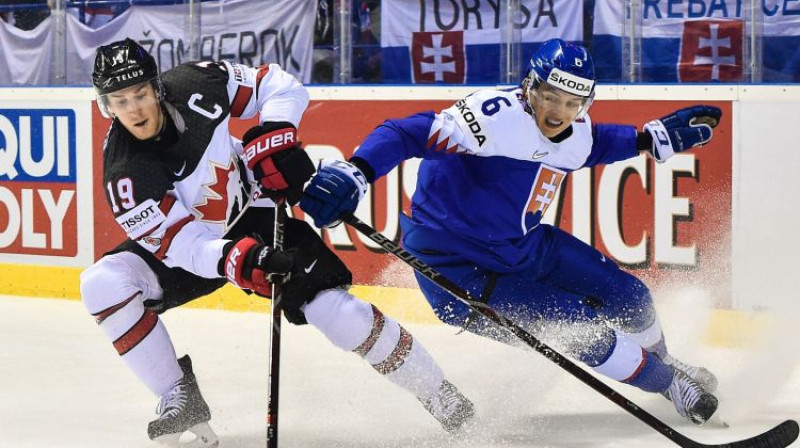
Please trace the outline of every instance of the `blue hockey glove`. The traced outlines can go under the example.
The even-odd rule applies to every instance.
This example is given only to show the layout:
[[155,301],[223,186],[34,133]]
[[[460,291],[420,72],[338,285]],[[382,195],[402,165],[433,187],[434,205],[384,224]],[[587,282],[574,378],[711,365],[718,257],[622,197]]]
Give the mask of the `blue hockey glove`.
[[718,125],[722,112],[718,107],[700,105],[688,107],[656,120],[651,121],[643,126],[643,131],[651,134],[653,141],[652,148],[649,153],[656,160],[661,163],[673,155],[691,148],[704,145],[711,140],[713,133],[712,129]]
[[340,216],[346,212],[353,212],[366,192],[367,188],[367,181],[363,173],[356,166],[344,161],[322,161],[317,173],[306,188],[300,203],[300,208],[314,219],[314,225],[319,228],[337,226],[340,222]]

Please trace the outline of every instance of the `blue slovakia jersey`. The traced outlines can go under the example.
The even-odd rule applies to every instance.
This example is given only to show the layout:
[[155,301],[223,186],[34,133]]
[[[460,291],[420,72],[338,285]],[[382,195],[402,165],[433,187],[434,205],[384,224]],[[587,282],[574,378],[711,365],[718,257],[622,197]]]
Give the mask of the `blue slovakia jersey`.
[[424,159],[420,166],[416,191],[412,200],[412,222],[405,221],[404,232],[417,231],[423,238],[415,238],[415,251],[425,250],[464,258],[478,265],[500,273],[515,272],[526,268],[536,261],[531,255],[548,242],[535,230],[549,205],[558,198],[558,190],[567,174],[582,167],[615,162],[637,156],[635,127],[619,125],[592,125],[588,116],[572,124],[570,136],[556,143],[548,139],[541,133],[522,98],[520,88],[510,91],[484,90],[475,92],[441,113],[427,112],[396,120],[387,120],[367,137],[354,156],[363,159],[375,170],[376,178],[384,175],[405,159],[415,157]]

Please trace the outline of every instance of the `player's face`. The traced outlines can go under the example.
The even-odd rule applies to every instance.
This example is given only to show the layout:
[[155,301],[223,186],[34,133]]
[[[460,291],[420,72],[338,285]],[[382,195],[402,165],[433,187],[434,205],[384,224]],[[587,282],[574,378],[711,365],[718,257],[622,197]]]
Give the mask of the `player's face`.
[[535,113],[534,117],[537,125],[543,134],[549,138],[553,138],[568,128],[577,117],[581,110],[586,100],[578,96],[567,93],[549,85],[544,83],[535,88],[530,88],[528,93],[529,97],[529,102]]
[[155,137],[162,127],[164,118],[157,96],[150,82],[145,82],[107,94],[108,103],[108,109],[135,138],[143,140]]

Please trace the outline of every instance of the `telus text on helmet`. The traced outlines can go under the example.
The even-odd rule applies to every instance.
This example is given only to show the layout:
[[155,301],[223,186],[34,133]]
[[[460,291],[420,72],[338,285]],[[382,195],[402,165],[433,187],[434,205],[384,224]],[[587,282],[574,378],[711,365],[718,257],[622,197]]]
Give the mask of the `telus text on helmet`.
[[144,69],[140,69],[130,73],[126,73],[116,76],[115,78],[117,82],[120,82],[140,77],[144,75]]

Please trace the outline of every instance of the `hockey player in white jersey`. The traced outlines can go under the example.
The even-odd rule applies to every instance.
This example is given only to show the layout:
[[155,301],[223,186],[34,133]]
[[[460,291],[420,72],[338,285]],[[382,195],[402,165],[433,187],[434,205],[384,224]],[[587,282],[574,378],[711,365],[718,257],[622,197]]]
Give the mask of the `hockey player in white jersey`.
[[[569,342],[570,353],[601,374],[649,392],[660,393],[669,398],[680,415],[697,424],[705,423],[717,409],[716,377],[706,369],[679,362],[669,353],[650,292],[646,285],[592,247],[561,230],[540,221],[568,173],[584,167],[611,163],[648,153],[660,163],[679,152],[708,143],[722,113],[714,106],[692,106],[646,124],[641,132],[631,125],[593,124],[588,114],[596,88],[592,60],[585,48],[553,38],[532,54],[527,74],[520,87],[503,91],[489,89],[477,91],[440,113],[424,112],[404,118],[387,120],[367,137],[349,161],[324,162],[307,188],[299,206],[321,227],[335,225],[342,213],[354,211],[368,184],[383,176],[405,159],[422,157],[410,217],[401,216],[404,248],[515,322],[530,326],[545,322],[589,329]],[[490,336],[492,328],[490,322],[474,318],[467,307],[418,273],[418,283],[435,313],[442,321]]]
[[[98,105],[104,115],[113,118],[104,147],[104,189],[113,214],[129,238],[81,274],[81,300],[132,372],[159,400],[158,417],[147,426],[149,438],[173,444],[187,431],[196,435],[190,447],[216,447],[219,439],[208,424],[212,414],[200,391],[189,356],[178,358],[159,313],[207,294],[229,282],[249,292],[268,297],[271,291],[268,274],[282,275],[282,309],[290,323],[313,325],[338,347],[358,354],[389,380],[414,394],[447,431],[459,429],[474,413],[472,404],[449,382],[425,348],[396,321],[346,292],[352,274],[304,221],[286,219],[284,252],[270,248],[275,206],[268,196],[285,198],[291,205],[299,200],[304,182],[313,174],[314,166],[298,143],[297,128],[309,99],[304,87],[275,63],[255,68],[227,62],[203,62],[180,65],[160,75],[153,57],[129,38],[97,49],[93,79]],[[228,134],[229,119],[259,116],[259,124],[246,133],[243,142]]]

